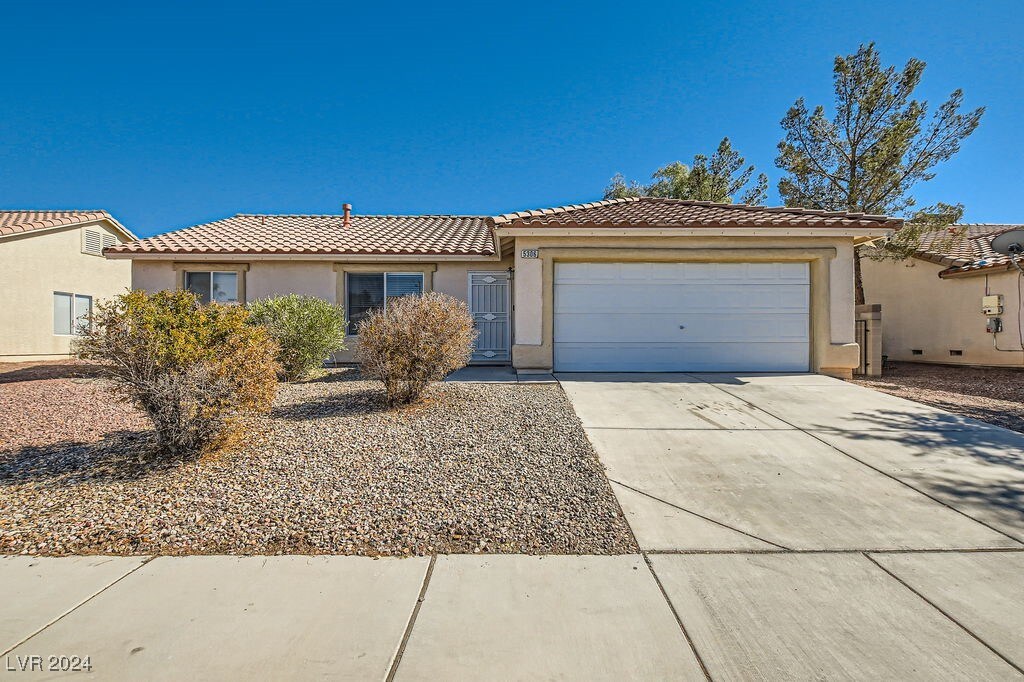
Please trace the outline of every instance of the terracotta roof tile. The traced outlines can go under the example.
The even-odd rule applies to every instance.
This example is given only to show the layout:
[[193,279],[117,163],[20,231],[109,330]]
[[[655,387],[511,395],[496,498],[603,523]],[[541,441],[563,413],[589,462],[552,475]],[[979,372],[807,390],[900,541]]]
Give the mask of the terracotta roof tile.
[[658,227],[662,226],[713,227],[848,227],[899,228],[903,220],[883,216],[782,207],[766,207],[661,198],[644,197],[612,200],[506,214],[495,218],[494,222],[499,227],[549,226],[554,227],[596,226],[607,227]]
[[1002,224],[967,224],[953,226],[949,229],[963,229],[963,237],[949,244],[948,235],[941,232],[923,235],[921,249],[914,255],[918,258],[950,267],[941,274],[964,272],[996,268],[1007,268],[1011,266],[1011,260],[1008,256],[995,252],[992,248],[993,238],[1007,231],[1018,229],[1024,229],[1024,225]]
[[428,215],[416,216],[370,215],[351,215],[351,226],[344,226],[341,215],[262,215],[240,214],[232,217],[108,248],[107,253],[230,254],[470,255],[489,256],[496,252],[488,218],[481,216]]
[[0,236],[4,236],[54,227],[72,225],[104,219],[113,220],[108,212],[101,210],[58,210],[54,211],[40,210],[0,210]]

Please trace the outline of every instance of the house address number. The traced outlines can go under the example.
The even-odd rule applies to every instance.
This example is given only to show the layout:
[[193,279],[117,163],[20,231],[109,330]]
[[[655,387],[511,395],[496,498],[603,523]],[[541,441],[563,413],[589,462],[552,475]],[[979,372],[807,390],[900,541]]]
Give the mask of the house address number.
[[521,249],[521,258],[526,259],[535,259],[539,257],[538,249]]

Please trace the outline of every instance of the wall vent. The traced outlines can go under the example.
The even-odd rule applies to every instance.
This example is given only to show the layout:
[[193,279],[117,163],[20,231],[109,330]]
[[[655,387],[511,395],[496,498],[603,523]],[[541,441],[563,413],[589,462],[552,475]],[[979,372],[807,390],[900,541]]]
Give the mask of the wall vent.
[[923,355],[923,350],[919,349],[912,349],[911,351],[912,355],[918,356],[919,355]]
[[87,254],[96,255],[101,255],[103,246],[103,234],[99,231],[85,229],[83,233],[82,252]]
[[951,349],[950,351],[949,349],[949,355],[952,356],[956,357],[964,355],[963,354],[963,350],[955,350]]

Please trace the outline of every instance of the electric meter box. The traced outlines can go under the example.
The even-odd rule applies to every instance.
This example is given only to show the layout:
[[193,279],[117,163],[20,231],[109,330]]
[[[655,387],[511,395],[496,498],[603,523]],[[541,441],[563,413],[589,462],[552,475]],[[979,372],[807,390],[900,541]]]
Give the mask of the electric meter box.
[[986,315],[1000,315],[1003,311],[1003,295],[989,295],[982,298],[982,312]]

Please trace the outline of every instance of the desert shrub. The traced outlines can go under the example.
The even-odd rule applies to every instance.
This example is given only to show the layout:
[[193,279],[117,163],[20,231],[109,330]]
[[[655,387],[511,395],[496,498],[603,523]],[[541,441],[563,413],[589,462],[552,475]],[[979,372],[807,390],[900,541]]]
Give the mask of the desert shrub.
[[439,380],[469,362],[477,333],[468,306],[457,298],[437,293],[427,293],[420,296],[407,296],[388,301],[386,309],[374,311],[360,324],[357,357],[363,373],[384,383],[388,404],[392,406],[414,402],[419,398],[431,381]]
[[247,324],[248,312],[244,307],[217,304],[201,305],[195,294],[185,291],[162,291],[152,295],[136,290],[96,305],[92,326],[77,343],[75,351],[84,359],[97,362],[122,395],[142,408],[153,423],[161,453],[187,460],[243,442],[247,417],[268,411],[275,395],[278,347],[265,329]]
[[280,347],[279,359],[285,378],[290,381],[300,380],[314,375],[322,368],[324,360],[333,352],[344,349],[345,331],[345,320],[342,308],[319,298],[292,294],[284,296],[257,300],[249,305],[250,314],[249,323],[264,326]]

